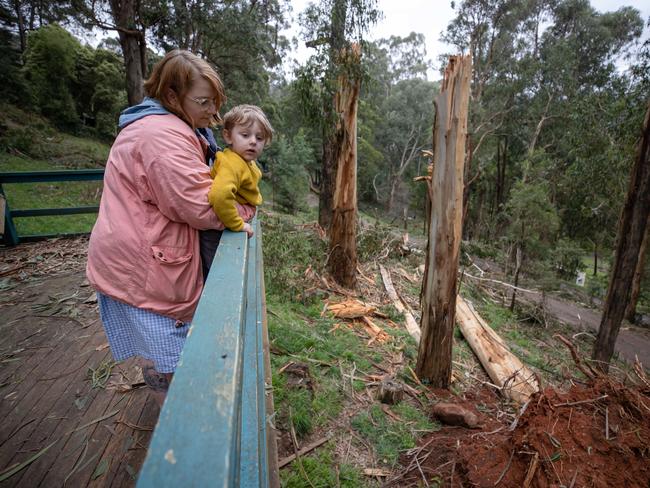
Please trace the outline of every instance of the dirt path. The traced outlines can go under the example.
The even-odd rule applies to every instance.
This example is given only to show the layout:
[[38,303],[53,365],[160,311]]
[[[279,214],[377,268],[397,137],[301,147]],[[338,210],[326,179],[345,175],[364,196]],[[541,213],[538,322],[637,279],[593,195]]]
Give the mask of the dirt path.
[[[595,337],[599,328],[602,314],[600,310],[593,309],[582,306],[574,302],[547,295],[544,299],[544,310],[558,321],[571,326],[578,332],[587,332]],[[650,329],[629,325],[623,325],[618,336],[615,349],[620,359],[633,363],[636,355],[645,367],[650,367]],[[540,293],[523,293],[527,300],[539,304],[543,301]]]

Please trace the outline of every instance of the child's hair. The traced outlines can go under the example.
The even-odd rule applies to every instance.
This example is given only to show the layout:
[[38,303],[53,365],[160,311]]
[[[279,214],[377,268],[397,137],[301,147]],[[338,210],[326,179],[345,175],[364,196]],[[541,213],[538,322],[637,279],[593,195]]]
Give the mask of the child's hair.
[[205,60],[188,51],[176,49],[166,54],[153,68],[151,75],[144,83],[145,92],[148,96],[159,100],[164,107],[184,120],[194,127],[194,122],[178,103],[174,103],[169,96],[170,89],[174,92],[179,100],[183,100],[195,80],[200,77],[206,80],[212,87],[216,109],[213,119],[213,124],[221,123],[219,112],[221,105],[225,102],[226,98],[223,84],[215,69]]
[[237,125],[241,125],[246,127],[257,121],[260,125],[264,135],[266,145],[272,141],[273,129],[264,112],[258,106],[243,104],[233,108],[225,114],[223,118],[224,122],[224,130],[231,131]]

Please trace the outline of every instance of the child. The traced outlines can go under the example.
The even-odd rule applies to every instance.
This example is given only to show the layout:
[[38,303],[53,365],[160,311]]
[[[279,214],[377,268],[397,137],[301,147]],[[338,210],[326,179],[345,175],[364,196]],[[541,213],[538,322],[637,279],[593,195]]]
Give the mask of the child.
[[[273,130],[265,115],[259,107],[251,105],[239,105],[224,115],[223,138],[229,147],[217,153],[215,162],[211,172],[213,182],[208,195],[209,203],[226,228],[232,231],[245,231],[250,238],[253,234],[252,226],[243,220],[237,212],[236,203],[258,206],[263,202],[258,185],[262,175],[255,161],[261,154],[266,144],[271,143]],[[201,235],[201,254],[205,279],[213,260],[220,238],[220,231],[203,231]]]

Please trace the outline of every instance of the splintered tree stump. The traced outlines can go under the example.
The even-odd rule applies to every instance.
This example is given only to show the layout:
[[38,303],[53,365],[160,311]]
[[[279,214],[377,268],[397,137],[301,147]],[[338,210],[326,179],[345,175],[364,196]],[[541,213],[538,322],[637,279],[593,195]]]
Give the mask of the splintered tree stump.
[[381,382],[379,388],[377,397],[382,403],[389,404],[393,405],[398,403],[402,400],[404,391],[403,385],[392,378],[384,378]]

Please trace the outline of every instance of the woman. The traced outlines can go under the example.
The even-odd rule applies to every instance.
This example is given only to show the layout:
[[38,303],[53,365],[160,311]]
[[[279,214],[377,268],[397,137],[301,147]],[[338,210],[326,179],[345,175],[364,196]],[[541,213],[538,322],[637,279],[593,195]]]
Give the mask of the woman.
[[[143,103],[125,110],[120,118],[120,132],[113,145],[106,165],[104,188],[97,221],[90,236],[87,270],[88,280],[97,291],[101,319],[115,360],[120,361],[132,356],[140,356],[153,362],[143,368],[145,382],[157,391],[166,391],[180,355],[203,286],[198,235],[198,229],[224,229],[206,199],[211,181],[206,159],[214,156],[215,144],[208,127],[219,121],[218,111],[225,98],[222,82],[209,63],[186,51],[176,50],[167,54],[154,68],[151,76],[144,84],[147,97]],[[237,207],[246,221],[255,213],[252,207]]]

